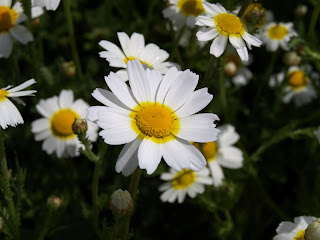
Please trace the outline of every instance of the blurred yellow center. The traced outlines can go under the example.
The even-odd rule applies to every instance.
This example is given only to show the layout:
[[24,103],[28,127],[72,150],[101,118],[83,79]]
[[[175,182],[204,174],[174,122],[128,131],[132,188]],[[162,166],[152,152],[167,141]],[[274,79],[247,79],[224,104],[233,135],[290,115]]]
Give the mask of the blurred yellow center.
[[216,142],[209,142],[207,143],[203,143],[205,144],[199,143],[193,143],[193,144],[197,149],[201,151],[201,152],[204,156],[206,158],[207,162],[214,161],[216,158],[218,151],[218,147]]
[[51,129],[53,133],[55,136],[64,138],[69,137],[74,137],[75,135],[72,130],[72,125],[76,118],[81,118],[80,116],[73,111],[69,109],[60,109],[62,110],[58,111],[52,116],[51,121]]
[[204,9],[202,4],[202,0],[180,0],[177,4],[178,8],[179,8],[183,15],[188,16],[197,16],[205,12],[205,9]]
[[299,70],[292,73],[289,77],[288,82],[291,88],[295,89],[299,89],[304,87],[306,86],[308,82],[308,78],[305,76],[304,72]]
[[230,35],[235,35],[239,37],[245,32],[245,30],[244,26],[239,17],[229,13],[223,13],[215,16],[214,21],[216,25],[217,30],[221,33],[227,36]]
[[[136,132],[141,133],[149,137],[154,138],[166,140],[172,139],[172,134],[176,134],[179,129],[179,122],[178,118],[173,111],[173,110],[166,106],[156,103],[146,102],[148,103],[142,103],[141,106],[137,106],[132,113],[131,116],[133,119],[133,127]],[[170,139],[163,139],[168,137]]]
[[6,32],[10,30],[13,26],[18,16],[18,15],[15,10],[12,9],[8,7],[2,6],[0,6],[0,32]]
[[196,176],[195,172],[189,169],[184,169],[182,170],[176,174],[172,181],[172,184],[173,188],[178,189],[182,189],[186,188],[191,185],[191,184],[195,182],[196,178]]
[[0,89],[0,101],[5,100],[7,95],[8,95],[8,92],[6,90]]
[[294,240],[304,240],[305,238],[304,239],[305,234],[305,230],[300,230],[294,238]]
[[268,30],[268,34],[271,39],[280,40],[284,38],[288,33],[288,32],[287,28],[281,25],[276,25],[274,26],[269,28]]
[[138,58],[132,57],[126,57],[124,60],[124,61],[126,65],[129,60],[133,60],[138,59],[142,65],[147,65],[151,67],[153,66],[149,63],[147,62],[145,62],[143,61]]

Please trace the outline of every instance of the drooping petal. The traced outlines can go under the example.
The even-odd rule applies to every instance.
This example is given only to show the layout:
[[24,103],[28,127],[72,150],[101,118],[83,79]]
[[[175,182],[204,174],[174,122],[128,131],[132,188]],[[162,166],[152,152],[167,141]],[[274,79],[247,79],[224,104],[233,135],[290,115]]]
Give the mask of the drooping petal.
[[10,34],[18,41],[23,44],[27,44],[29,42],[34,40],[32,35],[30,31],[25,27],[21,25],[15,25],[14,27],[10,29]]
[[222,34],[221,34],[217,36],[213,41],[210,48],[210,54],[214,55],[216,57],[220,57],[224,51],[226,47],[228,41],[228,37]]
[[147,174],[152,174],[157,168],[160,162],[162,157],[161,150],[161,144],[158,144],[154,142],[150,139],[144,138],[140,145],[138,152],[138,156],[139,166],[141,169],[145,169],[147,170]]
[[12,51],[13,43],[13,41],[11,37],[8,33],[0,33],[0,58],[8,58],[10,55]]

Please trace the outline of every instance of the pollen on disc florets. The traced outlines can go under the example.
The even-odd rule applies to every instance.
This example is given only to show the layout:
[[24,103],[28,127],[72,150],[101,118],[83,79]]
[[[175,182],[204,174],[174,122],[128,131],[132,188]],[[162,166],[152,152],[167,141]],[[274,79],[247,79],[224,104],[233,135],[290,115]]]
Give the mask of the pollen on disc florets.
[[51,129],[54,135],[58,137],[66,137],[75,136],[72,129],[72,125],[74,122],[76,118],[81,118],[75,112],[69,109],[61,109],[61,110],[55,113],[51,119]]
[[271,39],[279,40],[283,39],[287,34],[288,36],[288,29],[285,27],[281,25],[277,25],[270,27],[268,30],[268,34]]
[[5,99],[8,94],[8,92],[6,90],[2,89],[0,89],[0,101]]
[[178,189],[182,189],[187,187],[192,184],[196,180],[196,176],[195,172],[190,169],[183,169],[175,175],[173,181],[172,179],[172,184],[173,188]]
[[0,6],[0,32],[6,32],[10,30],[13,26],[18,16],[18,15],[15,10],[12,9],[8,7],[2,6]]
[[182,13],[186,16],[197,16],[205,12],[205,9],[203,8],[202,1],[200,0],[180,0],[177,5]]
[[226,35],[242,35],[245,31],[244,25],[243,24],[240,19],[240,18],[235,15],[228,13],[223,13],[216,16],[215,16],[214,20],[217,26],[218,31],[223,34]]
[[307,85],[308,81],[308,77],[306,76],[304,72],[299,70],[300,71],[296,71],[290,74],[288,80],[288,84],[289,84],[291,88],[298,89],[303,87]]

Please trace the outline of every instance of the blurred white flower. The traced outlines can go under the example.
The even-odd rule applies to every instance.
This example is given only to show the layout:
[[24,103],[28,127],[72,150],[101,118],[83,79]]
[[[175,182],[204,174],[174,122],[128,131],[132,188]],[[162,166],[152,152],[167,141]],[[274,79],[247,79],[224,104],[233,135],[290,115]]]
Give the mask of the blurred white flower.
[[0,89],[0,126],[4,129],[5,129],[9,126],[15,127],[18,124],[23,124],[24,122],[22,117],[20,113],[16,107],[8,98],[9,97],[21,104],[25,106],[24,102],[18,97],[27,96],[35,96],[32,94],[37,92],[36,90],[32,90],[22,91],[21,90],[26,88],[35,83],[36,82],[33,78],[13,88],[10,88],[13,86],[7,86],[6,88]]
[[45,7],[47,11],[48,10],[52,10],[55,11],[58,7],[60,3],[61,0],[32,0],[33,6],[38,7]]
[[[57,158],[66,157],[74,157],[79,155],[79,148],[83,147],[76,134],[73,133],[72,129],[72,125],[76,118],[79,119],[85,119],[89,105],[81,99],[74,100],[74,96],[72,90],[62,90],[59,96],[55,96],[44,100],[40,100],[39,104],[36,105],[37,110],[43,117],[32,122],[32,131],[35,135],[35,141],[43,141],[42,148],[49,154],[56,152]],[[87,137],[92,141],[96,141],[97,137],[98,126],[92,122],[88,122]]]
[[315,135],[320,145],[320,126],[319,129],[315,131],[314,132]]

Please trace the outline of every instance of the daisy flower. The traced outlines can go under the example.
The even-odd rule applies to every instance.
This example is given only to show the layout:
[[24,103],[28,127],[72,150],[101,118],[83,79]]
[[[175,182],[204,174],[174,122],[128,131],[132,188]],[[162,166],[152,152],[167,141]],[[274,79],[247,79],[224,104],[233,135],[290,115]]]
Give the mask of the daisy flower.
[[[33,36],[26,27],[19,24],[26,20],[26,16],[23,12],[23,9],[20,2],[16,1],[14,5],[11,8],[12,2],[11,0],[0,0],[0,58],[8,58],[11,53],[13,45],[13,41],[14,39],[23,44],[27,44],[28,42],[33,41]],[[36,17],[42,14],[41,10],[37,8],[32,8],[32,17]]]
[[233,145],[239,140],[239,134],[235,131],[235,127],[231,125],[227,124],[219,128],[221,131],[218,137],[218,140],[214,142],[209,142],[202,144],[197,143],[193,143],[203,154],[207,160],[212,177],[213,181],[213,185],[217,187],[221,185],[224,178],[224,174],[222,168],[223,167],[234,169],[241,168],[243,161],[243,154],[241,150]]
[[32,94],[37,92],[36,90],[32,90],[22,91],[21,90],[26,88],[35,83],[36,82],[33,78],[29,80],[13,88],[12,89],[10,85],[5,88],[1,89],[0,90],[0,126],[4,129],[5,129],[9,126],[16,127],[16,125],[24,123],[23,119],[20,113],[13,103],[7,98],[10,97],[15,100],[19,103],[23,105],[25,105],[25,103],[18,97],[27,96],[35,96]]
[[[81,119],[85,118],[89,105],[81,99],[74,100],[74,96],[72,90],[62,90],[59,96],[55,96],[44,100],[40,100],[39,104],[36,105],[36,108],[43,117],[32,122],[32,131],[35,135],[35,141],[43,141],[42,148],[49,154],[56,152],[57,158],[66,157],[74,157],[79,155],[79,148],[83,147],[76,134],[73,133],[72,129],[72,125],[76,118]],[[98,127],[95,123],[88,122],[87,138],[88,137],[90,141],[96,141],[98,135],[97,133]]]
[[182,203],[188,194],[192,199],[198,194],[202,194],[205,190],[204,185],[212,185],[212,180],[209,175],[209,171],[207,167],[205,167],[198,172],[196,172],[190,169],[184,169],[178,172],[170,168],[170,172],[162,173],[160,177],[161,180],[169,181],[159,186],[159,191],[163,192],[160,197],[161,201],[173,203],[177,198],[178,203]]
[[91,95],[106,106],[89,107],[87,118],[97,123],[103,130],[99,133],[107,144],[114,145],[126,144],[120,153],[116,165],[116,172],[121,172],[126,176],[130,175],[138,165],[142,169],[146,169],[148,174],[152,174],[156,169],[162,157],[168,165],[177,171],[188,168],[198,172],[206,163],[205,159],[198,149],[188,141],[206,142],[216,140],[219,131],[213,121],[219,120],[217,115],[209,113],[195,114],[209,104],[212,99],[212,95],[208,93],[208,89],[204,88],[194,91],[198,82],[199,76],[187,70],[179,72],[174,66],[163,76],[156,70],[144,69],[139,60],[128,61],[128,70],[130,89],[113,71],[105,80],[112,92],[98,88]]
[[124,82],[128,80],[127,68],[127,64],[129,60],[137,59],[146,67],[154,69],[159,70],[161,74],[165,74],[169,69],[171,67],[176,64],[164,61],[169,58],[169,54],[164,50],[161,49],[156,45],[152,43],[145,45],[145,40],[143,35],[138,33],[133,33],[130,38],[126,33],[122,32],[118,32],[118,36],[121,46],[123,50],[122,50],[114,44],[108,41],[104,40],[100,41],[99,44],[102,47],[107,50],[99,53],[100,57],[106,59],[112,67],[125,68],[116,72]]
[[297,34],[293,28],[293,23],[289,22],[290,23],[278,23],[273,22],[266,24],[261,30],[261,31],[259,35],[264,44],[266,44],[266,48],[268,51],[275,52],[280,46],[283,50],[287,51],[289,50],[288,43],[293,36],[297,36]]
[[250,34],[246,32],[245,26],[239,17],[231,13],[227,12],[225,8],[219,3],[215,4],[204,2],[203,5],[206,11],[204,15],[201,15],[196,18],[196,25],[202,26],[206,27],[197,32],[197,37],[199,41],[208,41],[213,39],[210,49],[210,53],[216,57],[220,57],[225,50],[228,42],[228,38],[231,44],[236,50],[242,60],[247,61],[249,59],[247,47],[251,50],[251,45],[258,47],[263,43],[259,39]]
[[273,239],[274,240],[303,240],[305,235],[305,231],[308,226],[311,222],[315,221],[316,219],[315,217],[307,216],[299,216],[301,217],[296,217],[294,218],[294,222],[290,222],[286,221],[285,222],[281,222],[276,230],[277,234]]
[[60,0],[32,0],[33,6],[41,7],[45,7],[47,11],[48,10],[52,10],[55,11],[58,7],[60,3]]
[[205,11],[203,4],[206,0],[169,0],[169,7],[168,7],[162,11],[164,17],[169,19],[173,22],[174,26],[175,29],[179,29],[185,25],[191,28],[195,28],[195,18],[201,14],[203,14]]
[[[306,104],[310,102],[318,96],[308,76],[307,72],[311,72],[311,67],[307,66],[303,68],[301,67],[293,66],[288,69],[288,71],[286,75],[282,72],[278,74],[271,76],[269,84],[272,88],[281,83],[287,78],[286,84],[284,88],[284,94],[282,100],[284,103],[288,103],[293,100],[297,106],[301,106]],[[317,80],[318,76],[315,72],[311,75]]]

